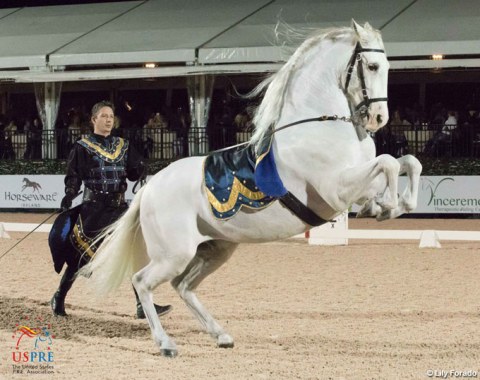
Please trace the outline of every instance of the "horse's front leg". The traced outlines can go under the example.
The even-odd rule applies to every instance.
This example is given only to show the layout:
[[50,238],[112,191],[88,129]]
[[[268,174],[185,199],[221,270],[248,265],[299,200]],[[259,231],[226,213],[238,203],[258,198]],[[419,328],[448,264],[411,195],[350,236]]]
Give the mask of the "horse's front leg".
[[398,207],[398,177],[401,165],[395,158],[389,155],[383,154],[366,163],[356,167],[349,168],[340,173],[339,181],[338,200],[344,205],[339,205],[340,209],[345,209],[354,203],[374,201],[366,205],[362,210],[364,216],[379,216],[383,213]]
[[400,169],[399,174],[407,174],[407,183],[403,192],[400,196],[399,203],[396,208],[383,212],[380,216],[376,216],[378,220],[393,219],[405,213],[409,213],[417,207],[418,191],[422,166],[418,159],[411,155],[406,155],[397,159],[400,165]]
[[[379,196],[368,199],[363,205],[362,209],[357,213],[357,217],[376,216],[377,220],[382,221],[388,219],[392,219],[409,212],[415,209],[417,205],[418,191],[420,180],[420,176],[422,169],[420,162],[413,155],[407,155],[396,159],[400,165],[399,174],[407,174],[407,184],[398,201],[398,206],[392,209],[386,209],[381,206],[383,204],[379,200]],[[376,191],[383,196],[385,195],[385,188],[387,184],[381,181],[377,181]]]

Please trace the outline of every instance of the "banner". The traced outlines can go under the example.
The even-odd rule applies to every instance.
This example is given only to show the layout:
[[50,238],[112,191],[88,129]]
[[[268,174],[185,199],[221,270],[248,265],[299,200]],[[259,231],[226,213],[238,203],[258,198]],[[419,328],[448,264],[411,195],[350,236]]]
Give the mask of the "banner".
[[[420,214],[424,213],[433,214],[446,214],[450,213],[463,214],[471,214],[480,213],[480,176],[422,176],[420,182],[417,207],[411,214]],[[402,175],[399,179],[398,193],[402,193],[407,183],[407,177]],[[352,212],[358,212],[362,206],[354,205],[351,209]]]
[[[64,175],[4,175],[0,177],[0,208],[5,209],[11,208],[16,209],[53,209],[60,208],[60,204],[65,192]],[[133,197],[132,189],[135,183],[128,181],[128,189],[125,195],[128,203]],[[82,194],[74,200],[73,206],[82,203]]]
[[[421,176],[417,208],[411,213],[422,213],[441,214],[452,213],[465,214],[480,213],[480,176]],[[64,195],[64,175],[5,175],[0,177],[0,208],[5,209],[11,208],[22,209],[52,209],[59,208],[61,200]],[[134,183],[128,181],[128,189],[126,193],[127,203],[134,197],[132,191]],[[403,192],[407,182],[406,177],[402,176],[399,180],[399,193]],[[355,212],[360,211],[360,206],[354,205],[350,211]],[[74,201],[74,205],[81,203],[82,195]]]
[[[414,213],[480,213],[480,176],[426,176],[421,177],[419,189],[418,205]],[[403,180],[401,189],[403,189],[406,183],[406,177],[401,177]]]

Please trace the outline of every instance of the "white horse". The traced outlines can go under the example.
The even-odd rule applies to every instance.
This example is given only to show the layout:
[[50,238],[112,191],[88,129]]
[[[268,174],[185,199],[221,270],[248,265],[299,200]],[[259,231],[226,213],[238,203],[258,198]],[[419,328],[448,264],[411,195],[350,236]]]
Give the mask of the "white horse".
[[[254,119],[256,130],[249,144],[256,147],[272,125],[277,131],[274,135],[273,149],[279,175],[285,187],[316,214],[327,221],[356,203],[364,205],[359,215],[376,216],[378,220],[396,217],[415,208],[421,168],[420,163],[412,155],[396,159],[389,155],[375,156],[375,146],[367,131],[375,132],[388,121],[387,95],[388,63],[380,33],[367,24],[362,27],[352,20],[352,27],[323,31],[306,40],[279,71],[259,87],[268,89]],[[311,228],[278,201],[259,211],[242,208],[234,218],[219,221],[212,214],[203,183],[202,169],[205,157],[190,157],[175,162],[155,175],[136,195],[128,211],[104,233],[105,240],[95,258],[84,270],[84,274],[92,274],[98,290],[108,291],[118,286],[126,277],[130,277],[138,293],[155,341],[164,356],[177,356],[177,346],[164,330],[153,306],[152,291],[160,284],[169,281],[209,334],[215,339],[219,347],[233,347],[234,341],[198,300],[194,290],[203,280],[228,260],[239,243],[274,241],[302,233]],[[402,194],[397,194],[398,176],[405,172],[410,180]],[[323,121],[307,121],[322,115],[332,116]],[[297,125],[279,130],[284,125],[299,121]]]

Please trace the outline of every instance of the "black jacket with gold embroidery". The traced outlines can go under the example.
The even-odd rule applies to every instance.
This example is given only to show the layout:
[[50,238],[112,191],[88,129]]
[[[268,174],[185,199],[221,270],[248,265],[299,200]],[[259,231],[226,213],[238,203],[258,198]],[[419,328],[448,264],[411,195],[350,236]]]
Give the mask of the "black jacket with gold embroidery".
[[85,186],[95,193],[101,192],[106,193],[124,193],[127,188],[126,178],[132,181],[136,181],[146,174],[145,165],[142,158],[133,148],[129,146],[128,140],[119,137],[111,136],[106,137],[95,134],[91,134],[77,141],[69,155],[67,166],[67,174],[65,178],[66,192],[76,194],[79,190],[83,181]]

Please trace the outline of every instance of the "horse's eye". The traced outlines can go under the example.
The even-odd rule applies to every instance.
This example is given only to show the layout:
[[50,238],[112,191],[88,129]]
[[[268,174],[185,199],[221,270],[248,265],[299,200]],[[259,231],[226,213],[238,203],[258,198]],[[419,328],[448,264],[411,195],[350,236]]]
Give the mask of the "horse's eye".
[[379,69],[379,65],[375,63],[369,63],[367,67],[368,67],[368,70],[376,72],[374,71],[377,71]]

